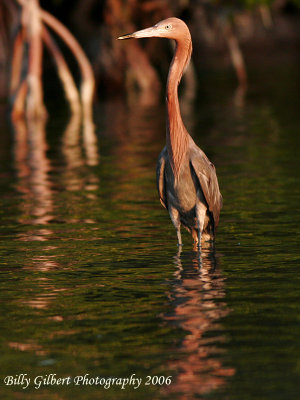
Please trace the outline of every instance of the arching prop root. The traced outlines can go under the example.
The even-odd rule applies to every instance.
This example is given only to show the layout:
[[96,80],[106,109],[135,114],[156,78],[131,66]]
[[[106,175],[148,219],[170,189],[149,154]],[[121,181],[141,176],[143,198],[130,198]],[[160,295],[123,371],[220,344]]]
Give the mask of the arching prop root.
[[224,30],[224,34],[229,50],[233,66],[235,70],[238,81],[240,87],[247,88],[247,72],[243,55],[236,35],[234,31],[233,26],[231,21],[227,21],[223,28]]
[[[71,111],[78,113],[82,110],[84,121],[92,121],[92,104],[95,85],[93,70],[90,63],[78,42],[65,26],[53,16],[49,13],[41,9],[38,0],[16,0],[22,8],[22,12],[21,23],[14,42],[10,88],[11,96],[13,99],[13,117],[17,117],[25,114],[30,117],[38,117],[47,115],[43,99],[42,72],[42,55],[44,46],[48,49],[56,65],[59,77],[62,83],[66,97],[70,105]],[[79,93],[71,73],[63,55],[47,27],[48,26],[62,40],[66,43],[78,63],[81,74],[82,80]],[[24,65],[26,68],[26,73],[22,76]]]

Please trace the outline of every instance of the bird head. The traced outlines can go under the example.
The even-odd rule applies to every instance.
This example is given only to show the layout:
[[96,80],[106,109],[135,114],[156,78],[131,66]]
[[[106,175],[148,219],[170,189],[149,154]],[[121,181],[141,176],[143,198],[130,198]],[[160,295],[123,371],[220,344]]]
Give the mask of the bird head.
[[182,20],[172,17],[174,18],[169,18],[161,21],[151,27],[118,37],[119,40],[129,39],[136,38],[136,39],[143,38],[156,37],[172,39],[177,40],[184,38],[187,34],[189,38],[190,36],[189,30],[186,24]]

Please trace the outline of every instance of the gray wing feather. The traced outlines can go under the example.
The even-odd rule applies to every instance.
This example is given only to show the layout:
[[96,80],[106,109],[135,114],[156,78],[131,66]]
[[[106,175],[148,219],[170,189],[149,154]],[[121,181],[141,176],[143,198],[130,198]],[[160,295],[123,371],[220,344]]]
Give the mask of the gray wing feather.
[[165,147],[160,154],[158,159],[156,171],[156,182],[161,204],[167,209],[168,208],[167,201],[164,172],[165,172],[165,167],[167,152],[166,147]]
[[209,210],[213,216],[215,229],[218,225],[220,212],[223,204],[222,196],[220,192],[216,172],[215,166],[211,163],[203,152],[198,148],[197,154],[193,154],[190,160],[192,167],[201,187],[202,191],[207,203]]

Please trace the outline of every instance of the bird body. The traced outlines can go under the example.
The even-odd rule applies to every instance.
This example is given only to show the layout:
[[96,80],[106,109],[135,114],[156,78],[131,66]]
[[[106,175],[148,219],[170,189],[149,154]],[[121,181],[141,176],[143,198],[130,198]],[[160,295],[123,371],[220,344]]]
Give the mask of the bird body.
[[157,167],[157,186],[161,203],[168,210],[170,217],[177,232],[178,246],[182,245],[180,228],[182,224],[191,233],[195,243],[200,247],[202,241],[214,240],[220,212],[222,205],[222,197],[220,192],[215,168],[204,153],[195,143],[184,126],[181,116],[178,97],[178,88],[182,75],[190,60],[192,49],[192,44],[189,29],[183,21],[177,18],[168,18],[149,28],[118,38],[120,39],[154,37],[162,37],[176,40],[176,48],[169,72],[167,85],[166,98],[167,114],[166,145],[159,156]]
[[200,245],[202,241],[214,240],[216,228],[219,221],[219,215],[222,204],[222,199],[219,189],[214,165],[208,159],[203,151],[198,147],[189,135],[189,143],[184,155],[178,175],[174,174],[167,147],[167,145],[162,151],[158,159],[156,174],[157,178],[157,186],[160,199],[163,206],[169,211],[170,217],[177,231],[178,245],[182,244],[180,229],[181,224],[192,234],[194,241]]

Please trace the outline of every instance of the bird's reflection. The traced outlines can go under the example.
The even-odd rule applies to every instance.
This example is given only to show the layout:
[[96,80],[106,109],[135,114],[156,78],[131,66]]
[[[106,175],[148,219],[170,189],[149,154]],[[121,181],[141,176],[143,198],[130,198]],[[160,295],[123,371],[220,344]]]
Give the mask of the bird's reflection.
[[186,332],[178,350],[181,356],[169,362],[168,368],[178,373],[176,379],[166,390],[170,393],[182,393],[181,399],[187,399],[191,396],[207,394],[225,385],[227,377],[234,374],[234,369],[223,366],[222,361],[222,344],[227,339],[222,331],[221,318],[227,315],[229,311],[224,301],[225,292],[224,281],[213,250],[209,249],[202,249],[201,255],[195,251],[191,253],[181,253],[180,249],[174,258],[175,270],[172,285],[172,290],[169,294],[171,308],[171,312],[163,316],[164,320],[182,329]]

